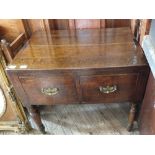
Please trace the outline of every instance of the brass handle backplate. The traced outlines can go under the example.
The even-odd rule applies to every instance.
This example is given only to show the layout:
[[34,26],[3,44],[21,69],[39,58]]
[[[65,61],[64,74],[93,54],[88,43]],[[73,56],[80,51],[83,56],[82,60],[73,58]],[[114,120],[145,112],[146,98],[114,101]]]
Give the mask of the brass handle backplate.
[[59,90],[58,88],[42,88],[41,91],[44,95],[52,96],[58,94]]
[[102,86],[99,86],[99,89],[101,93],[107,94],[112,93],[116,91],[117,91],[117,86],[115,85],[113,86],[104,86],[106,87]]

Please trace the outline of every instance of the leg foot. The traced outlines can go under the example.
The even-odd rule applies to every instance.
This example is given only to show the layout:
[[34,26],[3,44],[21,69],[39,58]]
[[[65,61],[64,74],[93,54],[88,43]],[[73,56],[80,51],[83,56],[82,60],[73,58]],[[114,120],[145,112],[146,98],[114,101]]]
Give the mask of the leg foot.
[[31,107],[27,107],[27,109],[31,117],[35,123],[40,132],[44,134],[46,133],[45,130],[45,128],[41,121],[40,113],[39,112],[34,106],[29,106]]
[[42,134],[46,134],[45,128],[43,124],[39,127],[39,129]]
[[136,103],[132,103],[131,106],[131,107],[128,120],[128,125],[127,129],[129,132],[132,131],[133,127],[134,119],[135,121],[136,107]]
[[133,124],[129,124],[127,128],[127,131],[130,132],[131,132],[133,128]]

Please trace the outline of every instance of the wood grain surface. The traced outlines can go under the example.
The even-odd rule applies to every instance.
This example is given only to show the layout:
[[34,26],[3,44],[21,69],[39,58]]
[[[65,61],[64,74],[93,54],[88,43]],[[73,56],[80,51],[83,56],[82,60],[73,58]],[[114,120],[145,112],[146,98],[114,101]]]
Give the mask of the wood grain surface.
[[139,120],[140,128],[140,133],[144,135],[154,135],[155,133],[155,123],[154,125],[155,117],[155,80],[153,76],[152,72],[151,72],[149,77],[146,89],[146,91],[142,105],[140,116],[140,122]]
[[15,65],[17,70],[20,69],[20,65],[27,65],[26,69],[66,69],[99,68],[121,67],[134,66],[146,66],[147,62],[144,56],[143,52],[139,46],[135,46],[132,40],[132,36],[129,28],[117,28],[113,29],[109,28],[110,29],[102,30],[97,29],[93,30],[92,29],[84,30],[73,30],[69,31],[65,30],[51,31],[51,36],[47,35],[45,31],[41,31],[34,33],[30,40],[27,43],[23,49],[17,54],[15,58],[10,65]]

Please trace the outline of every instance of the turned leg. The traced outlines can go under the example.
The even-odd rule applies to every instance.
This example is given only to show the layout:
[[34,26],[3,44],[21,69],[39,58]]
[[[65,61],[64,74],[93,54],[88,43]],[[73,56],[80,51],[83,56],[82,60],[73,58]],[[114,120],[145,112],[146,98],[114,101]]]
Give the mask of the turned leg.
[[29,106],[28,108],[27,106],[27,109],[31,117],[37,126],[40,131],[44,134],[46,133],[45,130],[45,128],[41,121],[41,119],[39,111],[33,106]]
[[127,130],[130,131],[132,130],[134,121],[135,120],[136,108],[136,103],[132,103],[131,106],[131,107],[128,120],[128,125]]

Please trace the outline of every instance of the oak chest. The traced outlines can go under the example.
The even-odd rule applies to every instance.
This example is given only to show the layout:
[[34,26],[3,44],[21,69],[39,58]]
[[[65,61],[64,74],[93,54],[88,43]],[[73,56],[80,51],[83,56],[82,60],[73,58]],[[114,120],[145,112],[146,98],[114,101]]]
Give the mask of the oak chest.
[[39,31],[33,34],[29,41],[24,46],[7,67],[7,72],[23,104],[28,110],[40,128],[40,131],[44,129],[37,112],[35,109],[35,105],[74,104],[75,103],[106,103],[130,101],[132,103],[129,118],[129,131],[133,124],[136,104],[142,101],[144,93],[149,72],[149,68],[142,50],[139,45],[134,44],[132,35],[129,28],[108,28],[106,29],[65,30],[59,30],[51,31],[51,33],[47,33],[44,31]]

